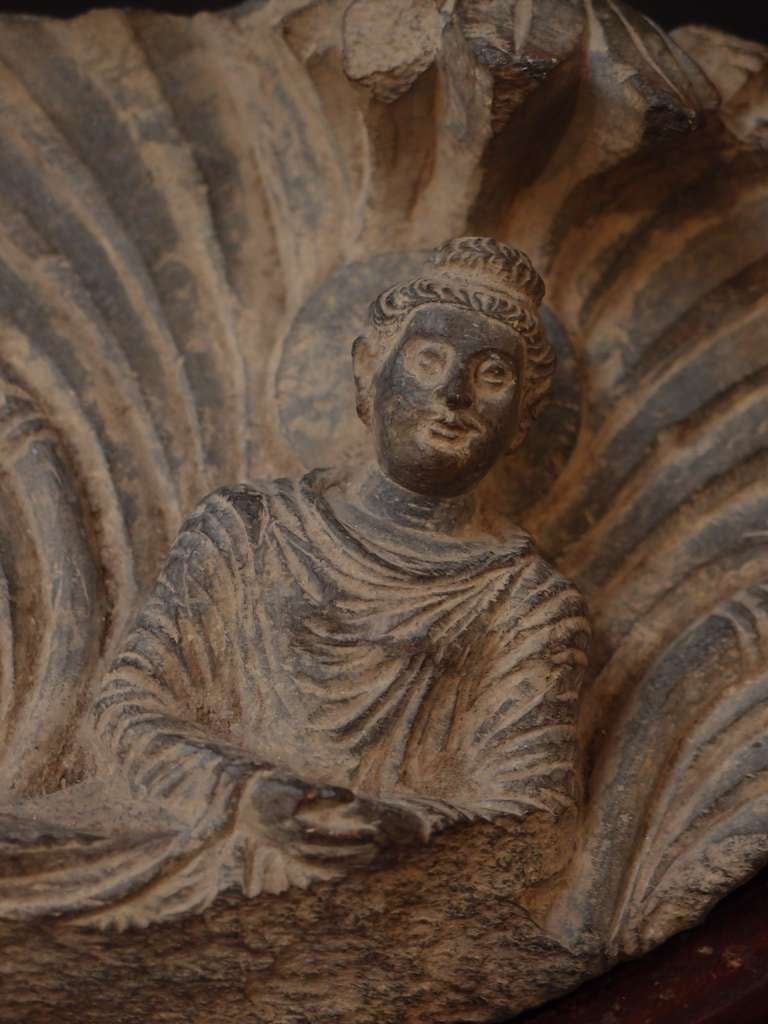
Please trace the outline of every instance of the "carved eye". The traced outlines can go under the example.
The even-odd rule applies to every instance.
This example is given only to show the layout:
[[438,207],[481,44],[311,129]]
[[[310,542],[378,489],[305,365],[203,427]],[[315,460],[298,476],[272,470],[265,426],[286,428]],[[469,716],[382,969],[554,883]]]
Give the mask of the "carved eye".
[[515,383],[515,376],[511,367],[500,359],[494,357],[484,360],[478,367],[476,376],[478,382],[497,390],[512,387]]
[[439,370],[444,365],[445,357],[443,353],[433,347],[425,346],[419,350],[416,356],[416,362],[419,368],[427,372]]
[[451,351],[448,347],[437,342],[425,339],[412,339],[405,349],[404,355],[406,369],[415,377],[427,383],[434,384],[435,380],[443,377],[451,357]]

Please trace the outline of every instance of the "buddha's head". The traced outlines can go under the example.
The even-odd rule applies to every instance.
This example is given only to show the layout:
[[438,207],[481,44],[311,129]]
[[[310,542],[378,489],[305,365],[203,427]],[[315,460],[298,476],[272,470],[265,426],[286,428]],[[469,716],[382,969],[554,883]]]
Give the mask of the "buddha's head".
[[410,491],[437,497],[451,497],[468,492],[486,475],[498,459],[521,443],[550,384],[555,362],[554,353],[539,325],[538,308],[544,294],[544,284],[524,253],[491,239],[470,237],[447,241],[434,252],[421,277],[383,292],[371,306],[367,333],[355,340],[353,351],[358,413],[372,432],[377,460],[385,475]]

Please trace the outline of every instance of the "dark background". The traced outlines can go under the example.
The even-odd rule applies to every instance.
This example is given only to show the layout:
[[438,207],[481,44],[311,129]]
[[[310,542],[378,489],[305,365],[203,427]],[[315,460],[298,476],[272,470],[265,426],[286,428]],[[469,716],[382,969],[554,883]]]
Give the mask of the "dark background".
[[[722,902],[702,926],[675,938],[640,961],[624,965],[585,986],[573,995],[516,1019],[515,1024],[717,1024],[768,1024],[768,869],[755,880]],[[636,0],[631,4],[667,29],[686,23],[708,24],[721,30],[768,43],[768,0],[718,0],[709,3],[698,0]],[[69,17],[96,7],[118,7],[157,10],[179,14],[219,10],[237,5],[231,2],[214,2],[123,0],[87,3],[74,0],[0,0],[0,11]]]
[[[729,32],[768,42],[768,0],[712,0],[706,3],[695,0],[634,0],[633,6],[647,14],[665,28],[693,22],[710,24]],[[159,0],[100,2],[87,3],[74,0],[0,0],[0,10],[68,17],[95,7],[116,7],[151,9],[183,14],[204,10],[217,10],[236,5],[226,0],[194,3],[189,0]]]

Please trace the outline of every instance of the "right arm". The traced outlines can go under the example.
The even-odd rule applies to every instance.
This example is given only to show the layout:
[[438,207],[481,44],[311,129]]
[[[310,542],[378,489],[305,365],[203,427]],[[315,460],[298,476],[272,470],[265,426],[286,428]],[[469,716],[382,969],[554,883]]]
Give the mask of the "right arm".
[[243,569],[252,563],[251,543],[258,540],[262,511],[259,495],[253,493],[247,521],[239,512],[226,490],[209,495],[186,521],[173,546],[151,594],[103,684],[93,708],[93,726],[101,768],[125,781],[134,796],[158,801],[183,821],[197,818],[196,808],[218,806],[222,810],[237,801],[248,778],[271,767],[230,741],[229,735],[240,714],[243,669],[236,634],[255,595],[243,593]]

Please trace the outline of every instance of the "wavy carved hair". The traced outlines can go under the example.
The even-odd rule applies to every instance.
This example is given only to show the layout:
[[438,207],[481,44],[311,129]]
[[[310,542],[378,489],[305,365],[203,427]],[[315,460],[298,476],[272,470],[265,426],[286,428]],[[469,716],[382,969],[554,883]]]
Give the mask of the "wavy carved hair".
[[545,293],[545,285],[525,253],[490,238],[462,237],[445,242],[435,250],[419,278],[395,285],[378,296],[369,309],[368,331],[365,336],[374,362],[371,371],[363,381],[358,377],[358,413],[366,423],[370,420],[371,394],[376,375],[388,356],[408,320],[418,308],[435,303],[457,306],[477,311],[509,326],[521,337],[525,349],[523,390],[520,425],[513,447],[518,447],[535,418],[550,387],[555,367],[555,353],[542,331],[537,311]]

